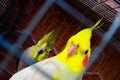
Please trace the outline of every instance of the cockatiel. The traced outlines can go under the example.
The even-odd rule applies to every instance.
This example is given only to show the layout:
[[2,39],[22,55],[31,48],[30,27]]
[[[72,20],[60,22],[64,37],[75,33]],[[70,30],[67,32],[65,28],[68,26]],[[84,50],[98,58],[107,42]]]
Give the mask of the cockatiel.
[[[22,70],[13,75],[10,79],[11,80],[76,80],[77,78],[81,78],[78,80],[82,80],[82,77],[87,65],[91,54],[90,41],[92,34],[93,29],[97,27],[98,27],[98,26],[102,19],[100,19],[94,26],[90,28],[84,29],[71,37],[68,41],[64,50],[57,55],[53,57],[43,60],[37,63]],[[43,72],[49,75],[46,76],[44,73],[43,75]],[[42,73],[41,71],[42,69]]]
[[42,60],[48,57],[48,55],[52,50],[55,43],[56,37],[57,39],[57,34],[61,26],[61,24],[52,31],[47,34],[39,41],[38,42],[37,44],[32,46],[33,47],[30,47],[25,50],[23,55],[22,55],[20,60],[18,64],[17,70],[19,70],[23,69],[23,68],[28,66],[23,60],[23,59],[25,55],[30,58],[34,60],[34,62],[37,62]]

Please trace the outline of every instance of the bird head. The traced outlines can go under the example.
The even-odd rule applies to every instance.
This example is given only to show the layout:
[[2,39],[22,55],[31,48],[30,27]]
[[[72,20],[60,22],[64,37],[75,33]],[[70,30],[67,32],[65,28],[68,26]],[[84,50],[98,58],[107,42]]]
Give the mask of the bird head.
[[97,27],[98,27],[98,26],[102,19],[100,19],[93,27],[84,29],[71,37],[68,41],[64,50],[57,56],[56,57],[57,60],[62,62],[66,64],[69,68],[70,70],[77,74],[78,74],[82,73],[87,65],[91,54],[90,41],[92,34],[93,29]]
[[40,60],[45,59],[52,50],[55,43],[55,39],[56,41],[58,31],[61,26],[60,25],[57,27],[52,31],[47,34],[39,41],[38,42],[34,47],[31,53],[31,55],[33,58],[34,59],[38,61],[42,61]]

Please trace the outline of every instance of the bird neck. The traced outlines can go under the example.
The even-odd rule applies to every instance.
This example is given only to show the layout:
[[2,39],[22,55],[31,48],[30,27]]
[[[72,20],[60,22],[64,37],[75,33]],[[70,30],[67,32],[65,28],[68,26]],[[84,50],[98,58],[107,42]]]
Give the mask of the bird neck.
[[65,49],[63,51],[56,56],[56,59],[61,62],[65,63],[67,59],[67,55],[64,53],[67,53]]

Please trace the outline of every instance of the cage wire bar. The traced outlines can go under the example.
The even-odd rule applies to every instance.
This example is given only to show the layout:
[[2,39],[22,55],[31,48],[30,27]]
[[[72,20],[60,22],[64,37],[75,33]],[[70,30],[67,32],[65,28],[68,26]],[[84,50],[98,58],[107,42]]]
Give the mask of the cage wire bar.
[[[19,39],[17,43],[14,45],[13,45],[7,41],[3,39],[3,35],[0,35],[0,45],[4,47],[5,48],[10,51],[10,54],[7,55],[9,56],[9,60],[11,60],[10,58],[12,58],[15,54],[16,56],[15,52],[20,48],[22,44],[25,40],[31,33],[34,28],[44,15],[46,12],[54,2],[65,10],[72,15],[78,20],[82,23],[84,23],[87,27],[91,27],[94,23],[83,15],[68,4],[63,0],[55,0],[57,1],[53,0],[47,0],[43,6],[39,11],[32,21],[24,31],[22,35]],[[9,63],[8,60],[5,59],[8,58],[8,57],[6,57],[3,62],[2,65],[1,69],[2,68],[3,69],[7,69],[6,68]],[[96,33],[100,36],[102,37],[103,35],[103,33],[106,33],[102,30],[100,29],[94,32]],[[50,76],[39,69],[38,66],[34,66],[35,68],[36,69],[43,73],[43,74],[49,78]],[[116,47],[116,48],[116,49],[120,51],[119,48],[120,45],[117,45],[117,47],[116,46],[114,42],[114,45],[113,43],[109,43],[114,47]],[[103,47],[108,43],[100,43],[103,45],[102,48],[102,49],[101,49],[98,47],[102,47],[100,46],[98,46],[97,50],[101,50],[103,49]],[[111,33],[112,28],[113,29],[114,23],[113,25],[109,31],[108,33]],[[106,41],[106,37],[105,37],[107,34],[104,36],[103,41],[103,42]],[[113,33],[109,36],[109,40],[108,38],[109,41],[114,33]],[[116,39],[112,38],[111,42],[113,41],[116,42],[116,45],[117,43],[117,41],[114,41]],[[32,60],[30,63],[30,61],[26,61],[27,64],[31,64]],[[0,76],[3,72],[3,70],[1,70],[0,72]],[[97,57],[99,55],[94,55],[92,55]],[[90,61],[90,64],[92,64],[92,61]],[[116,27],[117,28],[113,30],[116,31],[115,30],[119,27]],[[93,52],[96,53],[96,50]],[[115,23],[115,26],[117,26],[117,25]],[[89,64],[88,69],[90,66]],[[99,51],[97,53],[99,54]],[[28,60],[30,60],[29,58]],[[25,57],[26,59],[26,56]]]
[[[56,0],[47,0],[43,6],[36,15],[33,19],[32,21],[28,26],[23,32],[23,33],[20,37],[16,44],[11,46],[7,41],[3,40],[1,36],[1,38],[0,45],[8,49],[10,52],[8,55],[11,59],[9,60],[6,58],[3,60],[3,62],[0,67],[1,67],[2,70],[0,70],[0,76],[2,74],[4,69],[6,69],[7,65],[8,66],[10,60],[11,60],[13,56],[14,58],[14,56],[17,51],[21,46],[22,44],[26,39],[31,32],[37,24],[45,14],[50,7],[54,2]],[[4,43],[7,45],[2,44]],[[9,44],[10,46],[8,46]]]
[[[118,7],[111,8],[107,5],[106,4],[107,0],[103,2],[99,2],[96,0],[80,0],[80,2],[84,4],[90,8],[94,11],[101,15],[102,16],[106,19],[111,22],[113,22],[115,18],[117,13],[120,13],[114,9],[116,9],[120,7],[120,6]],[[107,14],[107,15],[106,16],[106,14]]]
[[4,11],[7,6],[8,2],[8,0],[0,0],[0,7],[4,9]]

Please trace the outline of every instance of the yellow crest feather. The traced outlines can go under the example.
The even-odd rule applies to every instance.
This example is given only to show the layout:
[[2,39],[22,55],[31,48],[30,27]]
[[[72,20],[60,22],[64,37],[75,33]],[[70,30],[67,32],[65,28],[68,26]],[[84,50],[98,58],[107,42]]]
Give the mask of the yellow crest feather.
[[[100,19],[96,22],[96,24],[95,23],[93,27],[90,28],[93,30],[93,29],[101,27],[104,23],[102,23],[101,25],[99,25],[103,18]],[[99,25],[99,26],[98,25]]]

